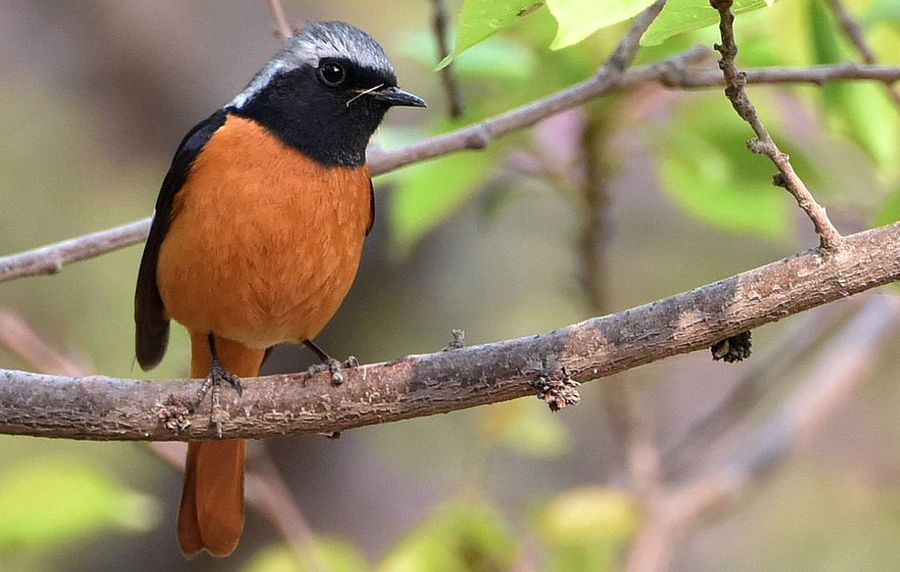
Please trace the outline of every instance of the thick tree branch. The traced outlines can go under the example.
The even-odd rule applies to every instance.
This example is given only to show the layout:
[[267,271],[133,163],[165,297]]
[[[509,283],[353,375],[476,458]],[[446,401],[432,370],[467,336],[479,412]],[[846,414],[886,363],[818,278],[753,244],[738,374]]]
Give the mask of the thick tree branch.
[[779,149],[759,117],[744,88],[746,84],[746,76],[737,69],[735,61],[738,51],[733,29],[734,15],[731,10],[733,0],[710,0],[710,4],[719,12],[720,18],[719,26],[722,43],[714,48],[722,54],[718,64],[723,73],[726,85],[725,93],[738,115],[752,127],[758,138],[748,141],[748,147],[755,153],[767,155],[780,172],[775,176],[774,183],[788,190],[795,198],[801,209],[807,214],[819,236],[821,247],[829,250],[837,248],[842,243],[842,237],[830,221],[824,208],[818,204],[806,185],[795,171],[788,156]]
[[[563,366],[578,382],[590,381],[670,356],[702,349],[719,339],[900,279],[900,222],[847,237],[845,246],[826,257],[814,249],[676,296],[539,335],[432,354],[414,356],[348,371],[343,386],[330,386],[327,372],[306,380],[303,374],[250,379],[240,400],[230,392],[224,400],[223,434],[227,437],[259,438],[288,433],[323,433],[451,411],[531,395],[537,378],[559,376]],[[186,419],[186,405],[196,394],[200,381],[147,382],[99,377],[69,378],[0,369],[0,433],[83,439],[143,440],[188,440],[214,437],[216,430],[205,413]],[[192,424],[177,435],[167,428],[187,420]]]
[[[490,142],[487,133],[496,138],[530,126],[541,120],[613,91],[633,88],[650,83],[658,83],[671,89],[697,89],[721,86],[725,83],[721,72],[693,69],[692,63],[706,55],[706,49],[698,47],[677,56],[636,68],[626,73],[617,85],[600,82],[601,75],[563,91],[474,125],[395,150],[371,153],[370,164],[373,174],[382,174],[403,166],[468,149],[482,148]],[[144,241],[150,226],[150,217],[138,221],[16,254],[0,257],[0,282],[31,276],[57,273],[67,264],[97,256]],[[808,68],[781,68],[745,70],[747,82],[764,84],[805,83],[819,84],[844,80],[874,80],[889,84],[900,80],[900,67],[876,66],[862,66],[853,62]]]

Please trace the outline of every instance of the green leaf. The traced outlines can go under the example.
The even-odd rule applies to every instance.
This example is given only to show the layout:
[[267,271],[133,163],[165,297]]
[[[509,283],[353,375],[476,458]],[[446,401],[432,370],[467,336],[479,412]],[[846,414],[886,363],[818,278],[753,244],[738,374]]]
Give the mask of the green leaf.
[[867,26],[871,26],[877,23],[886,22],[896,24],[900,24],[900,3],[895,0],[874,0],[870,5],[863,19],[863,23]]
[[290,548],[281,544],[268,547],[257,552],[242,568],[243,572],[363,572],[369,569],[365,559],[360,553],[356,547],[351,544],[340,540],[316,535],[312,540],[310,548],[299,555]]
[[34,548],[71,540],[90,534],[101,528],[116,528],[140,531],[148,530],[158,522],[161,512],[155,500],[145,495],[126,489],[94,467],[79,462],[49,461],[39,460],[15,467],[0,474],[0,554],[6,550]]
[[608,0],[604,1],[590,0],[547,0],[548,8],[558,22],[558,29],[557,34],[550,47],[555,50],[567,47],[576,44],[602,28],[610,26],[631,18],[651,4],[653,0]]
[[540,538],[547,548],[549,564],[545,569],[555,572],[574,572],[585,570],[602,572],[616,570],[617,556],[636,532],[639,521],[639,509],[633,499],[623,492],[597,487],[587,487],[566,492],[550,502],[538,516],[536,524]]
[[[837,82],[824,85],[819,89],[828,117],[830,127],[852,139],[881,166],[894,170],[900,158],[897,134],[900,129],[900,121],[892,104],[885,93],[883,86],[865,82]],[[812,42],[816,64],[836,63],[848,59],[848,54],[841,44],[841,35],[830,11],[815,1],[810,8]]]
[[[718,12],[710,6],[708,0],[669,0],[660,15],[656,18],[642,38],[641,43],[648,46],[657,45],[669,38],[678,34],[707,27],[718,23],[719,19]],[[741,13],[759,9],[771,4],[771,0],[736,0],[733,7],[734,13]]]
[[390,219],[391,239],[395,252],[401,256],[407,254],[424,236],[457,210],[483,180],[491,165],[491,155],[482,151],[453,154],[437,160],[417,164],[397,171],[387,178],[397,185],[390,197]]
[[450,63],[453,57],[460,54],[469,48],[507,27],[518,19],[526,16],[543,6],[544,0],[465,0],[458,19],[458,28],[454,51],[438,64],[437,69],[441,69]]
[[[491,80],[533,80],[538,63],[537,59],[532,51],[522,44],[498,36],[474,46],[463,55],[455,59],[454,72],[460,79]],[[402,54],[408,58],[430,67],[435,63],[434,35],[425,31],[409,35],[403,45]]]
[[417,526],[412,534],[398,544],[378,567],[378,572],[417,572],[425,570],[432,572],[478,572],[492,570],[510,570],[515,552],[515,546],[509,526],[499,513],[489,505],[477,499],[466,499],[442,507],[424,523]]
[[761,236],[772,239],[782,239],[788,232],[789,195],[771,184],[775,168],[766,158],[752,154],[746,147],[745,142],[753,133],[732,111],[725,101],[714,105],[696,105],[676,119],[683,125],[674,125],[662,136],[660,152],[661,159],[660,178],[663,188],[681,208],[693,216],[718,228]]

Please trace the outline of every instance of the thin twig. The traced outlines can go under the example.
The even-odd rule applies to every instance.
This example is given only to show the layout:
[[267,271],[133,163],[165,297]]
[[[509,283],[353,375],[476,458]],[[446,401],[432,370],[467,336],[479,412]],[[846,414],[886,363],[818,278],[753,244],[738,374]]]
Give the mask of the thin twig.
[[[863,65],[852,62],[843,62],[836,64],[794,68],[788,67],[755,68],[745,69],[744,73],[748,84],[799,84],[806,83],[818,86],[837,81],[876,81],[890,86],[900,80],[900,66]],[[635,71],[655,67],[659,62],[630,71],[621,85],[622,89],[634,87],[640,81],[646,83],[658,81],[670,89],[701,89],[724,85],[724,79],[721,71],[692,69],[681,62],[675,62],[669,69],[670,73],[663,74],[657,78],[639,78]]]
[[0,257],[0,282],[36,275],[58,273],[67,264],[95,257],[145,240],[149,232],[151,219],[147,218],[120,226],[66,240],[21,253]]
[[800,207],[811,220],[820,240],[820,245],[826,252],[838,248],[842,242],[842,237],[829,219],[824,208],[817,203],[809,190],[794,170],[787,154],[781,152],[760,119],[744,88],[746,83],[746,76],[737,69],[735,61],[738,50],[733,30],[734,16],[731,10],[733,0],[710,0],[710,4],[719,12],[720,18],[719,26],[722,44],[717,44],[714,48],[722,54],[719,64],[724,76],[726,85],[725,93],[738,115],[752,127],[758,138],[748,141],[748,148],[755,153],[766,155],[775,165],[780,173],[774,177],[774,184],[783,187],[793,195]]
[[[608,291],[607,252],[610,233],[609,222],[610,195],[607,168],[602,158],[607,152],[604,143],[610,135],[600,115],[592,114],[587,118],[581,137],[581,149],[583,172],[581,193],[587,205],[583,215],[583,229],[580,242],[584,288],[587,294],[586,305],[590,315],[602,315],[608,308]],[[620,375],[609,379],[605,388],[605,405],[610,424],[625,455],[625,459],[632,483],[644,505],[651,504],[662,485],[659,452],[645,417],[627,381]]]
[[286,40],[292,37],[293,35],[292,27],[288,21],[283,7],[280,0],[268,0],[268,4],[277,28],[277,33],[282,40]]
[[300,561],[306,563],[309,569],[319,568],[314,560],[314,534],[296,502],[293,494],[275,463],[265,443],[261,441],[248,461],[247,480],[247,499],[273,526],[277,534],[289,544]]
[[822,358],[803,380],[798,389],[770,419],[734,448],[735,453],[727,464],[671,492],[647,518],[647,525],[642,530],[629,557],[627,570],[633,572],[661,572],[668,569],[673,559],[677,545],[691,534],[702,519],[731,507],[786,459],[790,453],[802,446],[850,399],[857,387],[865,381],[884,343],[900,323],[900,307],[897,300],[884,296],[873,297],[844,332],[821,352]]
[[583,213],[583,228],[580,241],[580,249],[582,257],[582,278],[587,296],[587,305],[590,315],[600,315],[607,310],[608,298],[607,252],[610,232],[609,225],[609,210],[611,201],[605,165],[602,158],[606,151],[603,144],[606,137],[602,120],[589,114],[581,136],[581,152],[584,175],[581,194],[587,206]]
[[[372,157],[373,173],[393,170],[406,165],[465,149],[481,149],[487,147],[496,138],[533,125],[546,117],[577,106],[619,86],[626,70],[636,56],[641,37],[665,4],[665,0],[657,0],[636,18],[634,23],[607,61],[602,65],[593,78],[545,98],[517,108],[471,126],[392,152],[382,152]],[[697,51],[688,51],[680,57],[689,60],[697,57]]]
[[[407,165],[464,150],[483,148],[496,138],[530,126],[546,118],[611,92],[656,83],[672,89],[699,89],[723,85],[724,80],[720,72],[691,69],[691,63],[706,55],[706,48],[695,48],[676,56],[630,70],[616,86],[602,83],[599,76],[545,98],[494,117],[476,125],[464,128],[395,150],[370,153],[370,169],[375,176]],[[0,282],[26,277],[59,272],[66,264],[98,256],[145,240],[150,227],[151,218],[145,219],[16,254],[0,257]],[[900,67],[863,66],[853,63],[807,68],[779,68],[747,70],[747,83],[773,84],[788,83],[811,83],[817,85],[832,81],[855,80],[873,80],[889,84],[900,80]]]
[[89,368],[86,363],[71,355],[62,353],[54,348],[43,339],[20,314],[12,310],[0,307],[0,348],[5,348],[17,356],[25,363],[41,372],[75,377],[89,375]]
[[[441,61],[450,54],[449,37],[449,24],[450,18],[446,0],[432,0],[434,14],[433,21],[433,30],[438,49],[438,61]],[[451,118],[459,118],[464,112],[462,94],[455,77],[454,67],[452,63],[443,68],[439,73],[447,97],[448,113]]]
[[[862,27],[849,11],[842,0],[827,0],[838,23],[847,38],[860,54],[864,62],[871,65],[877,64],[878,60],[863,32]],[[892,86],[886,84],[886,88],[890,97],[897,106],[900,106],[900,93]]]
[[651,425],[641,409],[632,389],[625,380],[618,376],[608,380],[606,388],[606,410],[613,429],[626,453],[626,464],[632,485],[641,503],[645,508],[654,505],[665,487],[660,452],[651,430]]
[[[849,236],[841,250],[827,257],[815,249],[657,302],[534,336],[422,355],[345,371],[345,383],[332,387],[328,372],[308,378],[303,374],[249,379],[240,398],[232,392],[223,397],[221,428],[225,437],[259,438],[290,433],[328,433],[367,425],[442,413],[534,394],[538,388],[571,387],[572,381],[587,382],[677,354],[704,349],[719,339],[900,279],[900,223]],[[103,377],[69,378],[0,369],[0,433],[83,439],[124,440],[190,440],[216,437],[216,425],[204,414],[190,416],[187,411],[202,381],[146,382]],[[191,423],[177,435],[168,427],[183,426],[185,420]]]

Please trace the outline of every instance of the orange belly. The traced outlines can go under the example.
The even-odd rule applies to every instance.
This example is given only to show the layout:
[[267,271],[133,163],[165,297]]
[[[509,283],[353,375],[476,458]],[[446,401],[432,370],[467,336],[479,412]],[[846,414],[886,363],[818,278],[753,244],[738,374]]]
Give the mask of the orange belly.
[[161,248],[156,277],[168,316],[195,332],[211,332],[253,347],[266,347],[285,341],[312,339],[332,317],[352,285],[358,268],[366,232],[371,217],[370,176],[367,167],[324,167],[284,144],[253,121],[231,115],[198,155],[188,180],[175,197],[171,225]]

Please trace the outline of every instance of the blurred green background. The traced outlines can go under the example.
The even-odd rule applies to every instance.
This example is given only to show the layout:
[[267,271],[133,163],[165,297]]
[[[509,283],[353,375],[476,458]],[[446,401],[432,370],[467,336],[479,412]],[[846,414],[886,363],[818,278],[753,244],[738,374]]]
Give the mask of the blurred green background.
[[[378,215],[354,289],[319,341],[332,355],[356,355],[363,363],[440,350],[449,342],[451,328],[464,328],[471,344],[535,333],[671,295],[812,247],[816,238],[786,192],[771,187],[772,165],[745,150],[750,133],[718,90],[687,93],[646,87],[590,104],[500,141],[485,152],[467,152],[376,178]],[[534,399],[348,432],[339,441],[310,436],[275,439],[266,443],[317,539],[314,560],[319,570],[613,570],[640,523],[640,513],[627,490],[622,449],[608,423],[602,381],[582,387],[583,404],[552,416]],[[263,0],[93,0],[85,2],[0,0],[0,254],[11,253],[148,216],[172,154],[186,130],[233,97],[280,46]],[[900,386],[900,340],[892,339],[883,350],[871,380],[810,447],[795,456],[737,511],[710,522],[679,547],[675,570],[885,570],[900,567]],[[173,532],[181,476],[140,443],[93,443],[0,437],[0,570],[292,570],[310,566],[297,561],[267,521],[251,510],[242,544],[229,560],[182,559]],[[590,77],[625,29],[608,28],[572,47],[550,51],[556,25],[545,8],[458,57],[453,65],[466,103],[464,117],[448,119],[431,28],[432,4],[424,0],[283,2],[291,20],[342,19],[364,28],[384,45],[396,64],[401,85],[430,101],[428,113],[392,112],[375,143],[390,148],[493,115]],[[796,167],[845,233],[896,220],[900,211],[900,118],[880,85],[843,83],[821,87],[752,87],[751,97]],[[108,375],[160,379],[185,376],[190,355],[183,331],[176,331],[163,365],[146,375],[133,362],[132,295],[141,249],[135,246],[66,268],[61,275],[0,284],[0,306],[21,314],[49,343]],[[623,373],[664,447],[729,390],[750,366],[714,363],[702,351]],[[790,0],[738,18],[741,65],[809,65],[853,58],[828,11],[818,0]],[[850,1],[879,55],[896,66],[900,52],[900,0]],[[608,192],[599,280],[585,289],[586,164]],[[638,63],[655,60],[716,37],[710,28],[643,49]],[[302,349],[279,348],[267,371],[297,371],[310,363]],[[798,376],[786,374],[754,411],[751,421],[765,419]],[[765,355],[793,319],[754,331],[757,358]],[[0,347],[0,367],[34,368]],[[819,335],[835,321],[814,319],[801,336]],[[847,315],[856,307],[850,300],[820,311]]]

